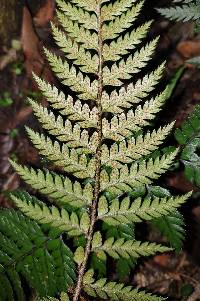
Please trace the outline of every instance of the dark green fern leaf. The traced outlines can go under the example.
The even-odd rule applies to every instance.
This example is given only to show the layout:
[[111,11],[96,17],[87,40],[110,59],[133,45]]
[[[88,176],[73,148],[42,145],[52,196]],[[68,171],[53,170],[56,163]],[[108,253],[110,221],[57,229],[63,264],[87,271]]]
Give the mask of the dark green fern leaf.
[[67,293],[62,292],[59,299],[51,297],[46,297],[41,300],[41,299],[37,301],[70,301],[69,297]]
[[[177,251],[180,251],[183,245],[183,243],[185,236],[184,220],[181,214],[176,210],[174,210],[168,215],[155,219],[151,222],[167,239],[172,247]],[[158,186],[153,186],[148,188],[148,195],[152,197],[170,197],[171,194],[168,190]]]
[[191,182],[200,187],[200,159],[199,155],[200,143],[200,106],[197,106],[195,110],[182,125],[180,129],[176,129],[175,136],[178,142],[181,146],[182,151],[181,152],[181,159],[185,167],[185,174],[187,179]]
[[182,216],[178,211],[174,211],[176,212],[170,214],[169,216],[165,216],[161,218],[154,220],[153,223],[161,232],[168,240],[173,248],[177,251],[180,251],[183,245],[183,241],[185,237],[184,221]]
[[20,277],[21,274],[33,290],[34,288],[40,296],[53,295],[60,291],[66,290],[69,286],[73,285],[75,278],[74,268],[75,268],[72,258],[72,253],[64,243],[60,237],[51,237],[47,231],[47,233],[34,222],[25,217],[19,212],[12,210],[1,210],[0,229],[1,250],[0,251],[0,276],[5,289],[0,291],[5,295],[5,299],[0,300],[12,300],[15,295],[18,301],[22,301],[24,298]]

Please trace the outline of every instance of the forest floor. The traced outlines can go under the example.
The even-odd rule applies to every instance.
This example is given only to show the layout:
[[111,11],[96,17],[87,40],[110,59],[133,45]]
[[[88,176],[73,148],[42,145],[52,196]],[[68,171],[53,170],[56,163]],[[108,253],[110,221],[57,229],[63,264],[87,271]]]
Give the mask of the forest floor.
[[[0,207],[12,207],[6,192],[22,187],[31,190],[20,179],[10,166],[8,159],[13,158],[24,164],[41,167],[41,160],[37,152],[31,144],[25,133],[24,126],[27,125],[36,129],[40,127],[33,116],[32,111],[26,100],[28,96],[37,99],[46,105],[31,78],[32,70],[52,83],[56,83],[56,80],[49,69],[44,57],[42,49],[43,45],[54,48],[49,24],[49,20],[55,20],[54,11],[54,4],[52,0],[46,0],[45,5],[38,10],[30,13],[26,8],[24,15],[22,29],[22,49],[18,50],[1,48],[0,53],[0,170],[0,186],[2,193],[0,197]],[[165,186],[170,188],[181,194],[194,189],[195,197],[182,210],[187,225],[186,232],[186,242],[183,251],[179,254],[171,254],[156,256],[148,260],[142,261],[133,272],[131,282],[141,287],[148,287],[150,291],[170,296],[170,300],[193,301],[200,300],[200,201],[198,189],[187,182],[181,168],[170,173],[162,180]],[[189,23],[181,23],[175,24],[160,17],[152,8],[151,1],[148,2],[152,10],[151,15],[155,20],[151,34],[153,36],[157,35],[161,36],[156,55],[158,59],[167,60],[167,66],[164,79],[167,83],[179,67],[185,65],[186,67],[184,74],[177,86],[174,94],[166,106],[160,118],[162,124],[174,119],[178,128],[200,100],[200,70],[184,63],[187,59],[200,54],[200,35],[193,34],[193,25]],[[149,239],[156,241],[161,239],[152,228],[148,233]],[[157,8],[162,1],[154,1]]]

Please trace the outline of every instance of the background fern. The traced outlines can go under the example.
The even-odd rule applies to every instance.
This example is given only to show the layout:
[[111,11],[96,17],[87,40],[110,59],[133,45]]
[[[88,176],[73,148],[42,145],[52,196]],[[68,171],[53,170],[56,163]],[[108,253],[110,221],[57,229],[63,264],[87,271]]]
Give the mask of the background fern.
[[59,291],[66,290],[68,286],[73,284],[75,279],[73,255],[65,243],[64,244],[57,231],[50,231],[40,226],[20,213],[13,210],[1,210],[0,229],[1,244],[0,259],[0,264],[1,268],[0,277],[1,279],[0,284],[1,300],[13,300],[16,298],[19,300],[25,300],[23,289],[24,283],[21,282],[21,276],[23,276],[31,287],[37,290],[38,294],[42,296],[49,295],[55,295]]
[[182,148],[181,157],[181,159],[185,167],[185,175],[189,181],[200,187],[200,175],[199,171],[200,161],[199,155],[200,139],[200,107],[198,106],[197,106],[194,111],[182,125],[181,128],[176,130],[175,135],[176,138]]
[[[196,32],[200,32],[200,2],[199,0],[193,1],[195,0],[174,0],[175,3],[178,3],[178,5],[167,8],[161,8],[157,9],[158,12],[165,17],[173,21],[182,21],[184,22],[189,21],[194,21],[196,26]],[[196,65],[198,68],[200,65],[200,57],[198,56],[187,61],[188,63]]]
[[[187,119],[182,125],[180,129],[177,129],[175,133],[175,137],[178,142],[181,146],[181,159],[185,167],[185,175],[188,180],[199,187],[200,185],[200,175],[199,170],[200,162],[198,152],[200,145],[200,122],[199,124],[200,116],[200,108],[198,105],[194,111]],[[196,21],[197,28],[199,28],[200,12],[200,1],[184,0],[186,1],[173,1],[182,4],[182,6],[179,5],[175,7],[158,9],[160,13],[171,20],[186,21],[191,20]],[[186,61],[200,68],[200,57],[195,57]]]
[[179,3],[175,7],[163,8],[158,9],[159,12],[164,16],[174,21],[187,21],[192,20],[197,21],[197,25],[200,18],[200,1],[198,0],[195,1],[191,0],[177,0],[179,1],[174,1],[174,3]]
[[[180,218],[176,211],[188,198],[190,194],[178,196],[162,193],[162,188],[153,186],[154,182],[171,167],[179,150],[172,148],[162,149],[162,144],[173,128],[174,123],[152,130],[151,123],[162,108],[169,96],[170,86],[156,94],[155,89],[161,78],[164,67],[164,63],[142,77],[140,71],[147,67],[156,48],[158,38],[145,42],[151,22],[134,26],[142,10],[144,1],[127,0],[110,2],[106,0],[77,0],[65,1],[57,0],[59,10],[57,14],[61,27],[51,26],[56,45],[62,49],[64,56],[60,57],[46,49],[45,53],[52,69],[63,84],[70,88],[69,96],[38,77],[34,76],[39,88],[50,104],[48,109],[30,99],[28,99],[45,132],[41,134],[27,128],[28,135],[40,154],[61,168],[62,176],[55,172],[26,167],[13,162],[13,166],[25,182],[33,187],[37,192],[37,198],[24,192],[14,194],[10,196],[21,213],[2,209],[1,218],[7,225],[2,228],[1,257],[1,278],[6,288],[6,295],[0,297],[11,301],[14,293],[17,300],[23,300],[23,290],[19,282],[22,275],[39,298],[45,297],[50,300],[62,293],[61,300],[79,300],[84,291],[93,298],[98,297],[103,299],[156,301],[164,299],[145,292],[96,276],[93,270],[95,261],[100,260],[104,268],[108,258],[112,258],[118,266],[124,262],[130,267],[135,263],[137,258],[171,250],[172,248],[155,243],[136,240],[134,228],[138,224],[145,221],[156,223],[168,237],[172,246],[179,248],[183,237]],[[171,219],[179,230],[174,232],[175,238],[169,236],[170,228],[166,221]],[[12,279],[9,269],[12,262]],[[18,228],[22,229],[22,235],[17,232]],[[32,230],[35,236],[30,236]],[[15,287],[14,280],[19,285]]]

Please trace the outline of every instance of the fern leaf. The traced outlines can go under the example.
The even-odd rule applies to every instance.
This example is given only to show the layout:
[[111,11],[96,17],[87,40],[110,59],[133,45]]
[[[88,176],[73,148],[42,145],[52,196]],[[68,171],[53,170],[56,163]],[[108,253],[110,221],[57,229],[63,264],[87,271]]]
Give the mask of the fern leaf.
[[130,171],[126,165],[120,169],[113,169],[110,174],[110,177],[105,170],[102,171],[101,176],[101,191],[108,191],[114,193],[118,193],[131,191],[132,189],[140,186],[146,184],[151,184],[153,180],[158,179],[160,176],[162,174],[168,170],[172,164],[177,154],[178,150],[177,150],[167,155],[163,155],[162,157],[157,157],[154,161],[151,157],[148,161],[144,160],[139,163],[136,163],[131,166]]
[[193,65],[197,67],[199,70],[200,68],[200,56],[196,56],[186,61],[188,62],[188,63]]
[[181,159],[185,167],[185,175],[188,180],[198,186],[200,186],[200,172],[199,174],[200,158],[198,152],[199,147],[200,143],[200,106],[198,105],[195,110],[182,125],[180,129],[176,129],[175,136],[179,144],[182,146]]
[[[19,281],[21,276],[30,284],[31,288],[35,289],[40,296],[53,295],[59,292],[67,290],[73,283],[75,279],[74,266],[72,254],[66,245],[59,238],[51,237],[49,233],[46,235],[38,225],[34,222],[25,217],[20,213],[13,210],[1,210],[0,229],[1,248],[0,255],[0,277],[6,277],[5,270],[13,271],[13,277],[17,274],[16,281]],[[9,289],[6,285],[3,289]]]
[[103,223],[103,227],[102,227],[106,232],[106,238],[108,238],[113,237],[117,239],[122,238],[126,239],[127,240],[135,240],[135,228],[133,223],[129,223],[125,224],[122,223],[121,225],[113,226],[107,223]]
[[39,134],[28,128],[27,127],[27,131],[32,142],[39,151],[40,154],[44,156],[49,160],[56,164],[57,166],[62,167],[64,171],[74,174],[78,178],[92,177],[95,174],[91,172],[94,170],[94,159],[90,159],[89,163],[85,155],[79,155],[78,151],[74,150],[70,150],[64,143],[62,146],[56,141],[53,143],[51,139]]
[[94,169],[95,159],[93,158],[88,161],[87,157],[85,155],[81,155],[75,150],[70,150],[64,143],[62,146],[56,141],[53,143],[51,139],[37,133],[28,128],[27,127],[27,131],[32,142],[38,150],[40,154],[58,166],[63,168],[63,170],[67,172],[72,174],[78,178],[86,178],[94,176]]
[[146,198],[143,202],[141,198],[131,201],[129,197],[124,198],[122,202],[117,199],[113,200],[109,206],[107,199],[104,196],[100,199],[98,207],[98,219],[102,220],[110,225],[116,226],[122,224],[127,224],[131,222],[137,223],[146,220],[153,220],[164,216],[170,213],[174,213],[175,209],[179,208],[183,204],[185,203],[187,199],[191,196],[191,193],[178,197],[162,198]]
[[104,67],[103,74],[104,83],[105,85],[116,86],[121,86],[123,82],[122,81],[122,80],[129,79],[131,78],[131,74],[137,73],[143,68],[147,65],[147,63],[151,58],[151,57],[155,50],[157,43],[158,39],[156,38],[144,47],[139,51],[138,51],[133,55],[129,55],[129,56],[125,62],[123,59],[117,64],[115,64],[109,69],[108,67]]
[[111,257],[115,259],[119,259],[121,257],[127,259],[131,258],[130,257],[134,258],[138,258],[142,256],[148,256],[156,254],[158,252],[165,252],[170,250],[172,249],[159,245],[154,244],[156,243],[150,243],[148,242],[142,243],[139,241],[130,240],[126,240],[122,238],[116,240],[112,237],[108,238],[103,244],[102,241],[102,237],[99,231],[94,234],[92,245],[92,251],[96,253],[100,253],[101,255],[106,253]]
[[110,96],[105,92],[103,93],[102,100],[102,104],[103,110],[104,112],[119,113],[123,112],[123,107],[126,108],[130,108],[133,104],[137,104],[151,92],[154,88],[158,82],[162,75],[164,67],[164,63],[160,66],[153,72],[148,75],[144,76],[144,78],[137,81],[135,85],[131,84],[127,86],[127,88],[122,87],[119,92],[118,94],[116,91],[112,92]]
[[[183,245],[183,243],[185,235],[185,229],[184,220],[182,216],[177,209],[176,207],[175,209],[171,211],[167,214],[163,216],[152,219],[151,224],[163,235],[167,238],[167,240],[174,249],[178,252],[180,251]],[[149,186],[147,190],[148,192],[146,198],[150,198],[152,199],[157,198],[162,199],[167,198],[167,199],[171,198],[171,195],[169,191],[159,186]],[[188,197],[192,196],[188,193]]]
[[78,93],[80,93],[79,98],[86,100],[90,99],[92,100],[96,100],[97,96],[97,82],[96,80],[91,83],[91,82],[88,76],[84,77],[80,70],[77,74],[75,67],[74,66],[70,67],[66,60],[63,64],[62,59],[58,57],[54,54],[45,49],[45,53],[50,65],[52,69],[56,74],[59,79],[61,79],[63,84],[68,86],[74,91]]
[[69,147],[78,148],[82,148],[83,151],[89,153],[95,153],[96,147],[97,136],[96,131],[90,138],[87,130],[81,130],[79,125],[72,126],[72,124],[68,119],[65,123],[63,119],[60,115],[56,118],[53,112],[48,110],[30,99],[29,100],[34,112],[38,119],[41,123],[44,129],[48,130],[49,134],[55,136],[59,141],[67,143]]
[[89,270],[84,276],[83,283],[83,287],[86,292],[91,296],[95,298],[95,297],[99,297],[103,299],[117,300],[132,301],[160,301],[164,300],[164,298],[158,297],[148,293],[146,293],[143,291],[139,291],[138,289],[134,289],[130,286],[126,286],[122,283],[111,282],[107,282],[107,279],[101,279],[96,282],[93,278],[93,270]]
[[[200,19],[200,12],[199,7],[200,9],[200,3],[194,1],[194,3],[187,3],[181,6],[166,8],[157,9],[161,14],[171,20],[176,21],[183,21],[185,22],[191,20],[195,20]],[[191,2],[190,0],[189,2]]]
[[98,57],[97,55],[93,55],[93,56],[80,45],[74,41],[73,41],[69,38],[67,38],[66,34],[60,30],[55,26],[52,23],[52,30],[54,39],[56,43],[62,50],[65,54],[65,55],[69,60],[73,60],[75,65],[79,66],[79,67],[82,72],[89,73],[95,73],[95,75],[98,71]]
[[70,216],[66,209],[59,209],[53,206],[49,207],[34,197],[32,197],[28,194],[23,194],[21,193],[18,197],[14,195],[10,196],[18,208],[27,216],[36,221],[40,224],[46,224],[50,226],[55,228],[61,232],[67,232],[69,236],[78,236],[87,233],[90,221],[87,213],[85,212],[80,220],[77,214],[72,212]]
[[116,168],[120,168],[122,165],[122,163],[128,164],[129,163],[133,163],[133,161],[141,159],[144,155],[145,157],[158,148],[158,147],[164,140],[168,135],[174,125],[174,122],[162,128],[159,128],[157,132],[155,129],[152,133],[148,132],[145,136],[140,134],[137,138],[132,138],[127,141],[122,141],[118,144],[114,143],[109,150],[106,145],[103,145],[102,150],[102,164],[110,166]]
[[132,270],[133,270],[135,266],[135,262],[133,258],[132,260],[131,258],[127,260],[128,259],[121,258],[117,261],[116,266],[116,272],[119,278],[120,282],[122,282],[128,277],[130,277],[130,274]]
[[78,5],[78,7],[84,8],[86,11],[95,12],[96,12],[97,6],[96,2],[93,0],[72,0],[72,2]]
[[117,17],[121,16],[122,14],[127,12],[133,6],[136,1],[137,0],[118,0],[113,3],[108,4],[108,6],[104,6],[102,9],[102,18],[104,22],[107,21],[112,21]]
[[144,1],[141,1],[137,4],[132,6],[132,8],[126,12],[116,17],[114,21],[111,21],[108,25],[104,24],[102,30],[102,38],[105,42],[105,40],[110,40],[114,39],[120,35],[123,32],[130,27],[137,18],[143,6]]
[[[6,276],[0,274],[0,283],[1,295],[1,299],[2,301],[4,300],[11,301],[13,300],[15,291],[14,288],[13,289],[9,280]],[[22,296],[23,299],[21,299],[22,300],[24,301],[25,300],[23,294]],[[21,300],[19,299],[16,300]],[[1,253],[0,255],[1,257]],[[23,293],[23,291],[21,292]]]
[[[16,296],[16,300],[23,301],[25,301],[25,296],[21,281],[19,274],[14,270],[14,269],[11,268],[7,269],[6,274],[1,273],[1,269],[0,272],[0,297],[2,301],[4,300],[9,301],[13,301],[15,297],[13,296]],[[4,257],[4,261],[6,257],[6,254],[3,254],[0,250],[0,262],[1,262],[3,257]]]
[[69,18],[70,20],[75,21],[82,24],[86,29],[98,30],[97,17],[95,14],[91,14],[79,7],[79,8],[71,3],[72,2],[66,2],[61,0],[57,0],[57,4],[59,8],[63,13],[64,11],[65,16]]
[[126,33],[125,36],[120,36],[116,41],[114,40],[108,45],[109,44],[104,44],[103,53],[104,57],[104,61],[110,61],[115,62],[119,60],[124,55],[128,54],[130,50],[134,50],[138,44],[142,41],[143,38],[146,37],[148,30],[151,24],[151,22],[146,22],[146,23],[137,28],[130,33]]
[[78,100],[74,102],[72,97],[68,95],[67,100],[63,92],[59,92],[57,88],[54,86],[52,86],[48,83],[41,79],[35,75],[34,74],[34,78],[36,81],[40,90],[47,99],[50,104],[52,108],[59,110],[59,113],[64,116],[67,116],[68,119],[72,121],[76,121],[82,128],[96,128],[97,126],[97,120],[98,112],[96,108],[94,107],[91,111],[87,104],[84,105]]
[[103,132],[104,138],[110,139],[116,141],[123,141],[124,137],[128,137],[132,135],[132,132],[137,132],[146,126],[149,125],[149,121],[153,120],[156,114],[160,111],[166,100],[167,90],[166,90],[157,97],[145,102],[143,106],[138,105],[135,111],[131,110],[128,111],[127,114],[123,113],[113,117],[109,123],[105,117],[103,120]]
[[92,193],[93,188],[92,188],[91,184],[87,184],[83,189],[79,183],[79,182],[72,183],[68,178],[63,178],[56,174],[51,174],[49,171],[45,172],[39,169],[35,171],[33,168],[29,169],[20,165],[16,164],[15,162],[11,162],[13,166],[18,173],[26,183],[30,185],[41,193],[50,197],[55,203],[62,204],[68,204],[73,207],[78,207],[91,204],[93,194]]
[[78,24],[67,18],[66,17],[64,14],[58,11],[57,13],[58,19],[60,23],[66,32],[69,37],[70,38],[78,43],[82,44],[85,49],[96,50],[98,49],[98,37],[97,33],[93,32],[93,33],[89,30],[86,29]]
[[67,293],[62,292],[59,299],[58,299],[51,297],[46,297],[41,300],[41,299],[37,301],[70,301],[69,297]]
[[185,233],[183,217],[182,216],[178,211],[174,211],[169,215],[153,220],[153,223],[160,232],[165,235],[165,236],[168,240],[173,248],[177,251],[180,251],[183,245],[183,241],[185,237]]

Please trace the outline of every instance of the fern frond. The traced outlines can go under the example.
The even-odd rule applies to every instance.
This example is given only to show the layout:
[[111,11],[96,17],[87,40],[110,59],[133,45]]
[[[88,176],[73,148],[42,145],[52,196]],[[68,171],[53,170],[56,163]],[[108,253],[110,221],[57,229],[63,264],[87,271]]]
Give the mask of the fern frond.
[[61,25],[64,29],[69,37],[70,38],[73,40],[73,39],[78,43],[82,44],[85,49],[96,50],[97,52],[98,48],[98,37],[97,33],[93,32],[93,33],[89,30],[86,29],[78,24],[67,18],[66,17],[64,14],[58,11],[57,13],[58,19]]
[[[40,296],[52,295],[67,290],[73,283],[75,279],[75,275],[74,271],[75,267],[73,260],[72,254],[68,247],[63,242],[60,238],[51,237],[50,233],[45,234],[42,229],[35,222],[30,220],[17,211],[11,210],[1,210],[0,229],[1,248],[0,255],[0,275],[1,279],[6,277],[9,282],[9,275],[6,271],[13,272],[13,277],[17,275],[16,281],[20,281],[21,276],[28,282],[31,287],[37,291]],[[8,290],[9,288],[6,284],[3,290]]]
[[117,300],[128,301],[160,301],[164,300],[164,298],[155,296],[151,294],[140,291],[138,289],[134,289],[130,286],[126,286],[122,283],[111,282],[107,282],[107,279],[101,279],[96,282],[95,281],[93,277],[93,270],[89,270],[84,276],[83,281],[83,287],[84,289],[87,293],[88,294],[93,297],[99,297],[103,299]]
[[78,93],[80,93],[79,98],[85,100],[96,100],[97,96],[97,82],[95,79],[91,84],[90,78],[87,76],[84,77],[82,73],[79,70],[78,74],[74,66],[70,66],[67,61],[63,62],[61,58],[58,57],[54,54],[45,49],[45,53],[50,65],[52,69],[56,74],[59,79],[61,79],[61,80],[63,84],[68,86],[74,91]]
[[123,32],[130,27],[137,18],[139,14],[140,13],[144,3],[144,1],[141,1],[135,5],[132,6],[132,8],[118,16],[112,21],[107,25],[105,23],[102,28],[102,38],[105,42],[105,40],[110,40],[114,39],[120,35]]
[[123,163],[127,164],[129,163],[133,163],[134,160],[138,160],[145,156],[149,155],[152,152],[158,148],[158,146],[162,144],[164,140],[170,133],[174,125],[174,122],[162,128],[159,128],[158,131],[154,130],[153,132],[148,132],[145,135],[141,134],[135,138],[131,138],[127,141],[122,141],[119,143],[115,143],[109,148],[105,145],[103,145],[102,150],[102,164],[117,168],[121,167]]
[[52,30],[54,39],[56,43],[65,54],[65,55],[69,60],[73,60],[75,65],[79,66],[79,67],[82,72],[88,73],[92,73],[96,74],[98,71],[98,57],[97,55],[93,55],[93,56],[80,45],[74,41],[67,37],[67,35],[62,31],[52,24]]
[[104,256],[107,254],[111,257],[115,259],[123,258],[128,259],[131,257],[134,258],[138,258],[142,256],[148,256],[156,254],[158,252],[164,252],[169,251],[172,249],[159,245],[154,244],[156,243],[150,243],[148,242],[142,243],[139,241],[130,240],[126,240],[122,238],[115,240],[114,236],[109,238],[103,243],[102,241],[102,237],[100,232],[95,232],[93,237],[92,246],[92,251],[98,254],[98,253],[102,255],[100,256]]
[[149,28],[151,24],[151,22],[147,22],[134,30],[130,33],[126,33],[124,37],[122,36],[118,37],[117,41],[113,40],[108,46],[108,44],[104,44],[103,52],[104,56],[104,61],[110,61],[115,62],[119,60],[124,55],[128,54],[130,50],[134,50],[136,47],[142,40],[147,34]]
[[182,215],[176,210],[169,215],[153,220],[153,225],[155,225],[158,230],[167,238],[170,244],[175,250],[179,252],[181,249],[183,245],[183,241],[185,237],[185,234],[184,223]]
[[74,149],[70,150],[65,144],[61,145],[56,141],[54,142],[48,137],[46,137],[28,128],[27,129],[28,134],[32,142],[35,146],[39,152],[39,153],[52,162],[56,165],[63,168],[63,170],[67,172],[72,174],[78,178],[89,178],[94,176],[95,164],[95,159],[93,158],[89,160],[85,155],[80,155],[79,152]]
[[59,8],[63,13],[64,11],[64,15],[70,19],[70,20],[75,21],[83,25],[83,27],[87,29],[98,30],[97,17],[95,14],[91,14],[79,7],[79,8],[75,5],[74,5],[70,2],[66,2],[62,0],[57,0],[57,4]]
[[196,106],[196,107],[194,111],[186,120],[182,125],[181,128],[176,130],[175,135],[176,138],[179,144],[182,146],[181,159],[185,167],[185,175],[187,179],[191,182],[195,184],[199,187],[200,185],[200,174],[199,170],[200,164],[200,159],[198,151],[199,150],[200,142],[200,105]]
[[188,62],[188,63],[193,65],[197,67],[199,70],[200,68],[200,56],[197,56],[192,58],[186,61]]
[[103,6],[102,11],[102,18],[104,22],[107,21],[112,21],[117,17],[121,16],[122,14],[127,12],[133,6],[136,1],[137,0],[118,0],[113,3],[108,4],[107,6]]
[[193,1],[184,1],[183,5],[181,6],[172,7],[168,8],[163,8],[157,9],[161,14],[171,20],[176,21],[183,21],[185,22],[191,20],[195,20],[200,19],[200,2],[198,1],[194,1],[193,3],[189,3]]
[[160,111],[166,100],[167,96],[167,90],[156,97],[150,100],[145,102],[143,106],[139,105],[134,112],[133,110],[128,110],[127,114],[123,113],[113,117],[109,123],[105,117],[103,120],[103,132],[104,138],[110,139],[116,141],[120,141],[124,139],[124,137],[128,137],[132,135],[132,132],[137,132],[146,126],[149,125],[149,121],[153,120],[156,114]]
[[96,131],[90,138],[87,130],[81,130],[80,126],[76,124],[73,128],[72,124],[68,119],[65,123],[63,119],[60,115],[56,118],[53,112],[48,110],[44,107],[29,99],[34,112],[44,129],[48,130],[49,134],[55,136],[59,141],[67,143],[69,147],[78,148],[82,148],[83,153],[95,153],[96,149],[97,136]]
[[162,75],[164,68],[164,64],[163,64],[160,66],[153,72],[148,75],[144,76],[144,78],[137,81],[135,85],[131,84],[126,87],[127,88],[124,87],[120,89],[119,93],[115,92],[117,91],[112,92],[110,96],[105,92],[103,93],[102,100],[103,112],[119,113],[123,112],[123,107],[126,108],[130,108],[133,104],[137,104],[151,92],[155,87]]
[[[12,301],[16,298],[16,300],[23,301],[25,301],[25,296],[21,281],[19,274],[14,270],[11,268],[7,270],[5,275],[0,271],[0,284],[1,300]],[[5,257],[7,256],[0,251],[0,263],[1,261],[1,257]]]
[[[59,25],[52,25],[53,36],[56,43],[63,54],[59,56],[44,49],[50,66],[60,81],[62,91],[34,75],[40,91],[50,105],[45,107],[29,99],[34,113],[44,130],[44,135],[27,128],[28,134],[41,155],[47,159],[47,167],[52,162],[57,173],[39,169],[24,167],[16,163],[11,163],[25,182],[30,185],[36,194],[41,196],[41,200],[24,192],[14,193],[10,196],[23,214],[9,210],[0,212],[0,297],[8,301],[25,301],[24,287],[30,287],[42,301],[57,301],[57,297],[64,301],[69,301],[69,296],[61,292],[73,293],[73,301],[81,300],[83,289],[94,298],[98,297],[111,300],[134,301],[159,301],[163,299],[122,284],[101,279],[95,283],[91,270],[83,276],[89,265],[99,273],[98,278],[106,275],[107,255],[116,259],[117,269],[124,264],[127,274],[138,257],[171,250],[166,247],[148,242],[141,242],[136,240],[135,224],[144,221],[167,221],[173,218],[175,211],[186,201],[190,194],[173,198],[168,191],[157,186],[149,185],[171,167],[178,150],[172,147],[159,151],[159,147],[173,127],[173,123],[162,127],[157,130],[152,129],[153,120],[171,94],[177,80],[180,76],[182,69],[177,73],[174,81],[159,96],[155,89],[161,78],[164,68],[164,63],[145,76],[145,68],[148,64],[156,47],[157,38],[148,42],[144,41],[152,21],[141,24],[138,17],[142,10],[145,0],[57,0],[58,7],[57,18]],[[178,242],[182,239],[179,219],[174,218],[171,227],[173,232],[176,226]],[[169,227],[162,223],[160,229],[168,235]],[[66,246],[69,239],[74,254]],[[77,280],[75,273],[75,262],[77,266]],[[133,77],[133,84],[129,83]]]
[[11,197],[16,205],[25,215],[41,224],[46,224],[50,227],[54,227],[61,232],[67,232],[69,236],[78,236],[87,233],[89,226],[90,221],[89,216],[86,212],[83,213],[81,218],[79,219],[78,215],[73,211],[70,216],[66,209],[62,209],[60,210],[54,206],[49,207],[34,197],[32,197],[28,194],[20,193],[19,197],[12,195]]
[[87,183],[83,189],[78,182],[73,183],[67,178],[62,177],[56,174],[51,174],[49,171],[45,172],[39,169],[38,170],[32,169],[34,168],[29,169],[18,164],[14,162],[11,162],[13,166],[18,173],[26,183],[30,185],[41,193],[48,196],[57,204],[67,204],[73,207],[78,207],[88,205],[90,204],[93,196],[92,192],[93,188],[92,188],[91,184]]
[[129,197],[124,198],[122,202],[117,199],[113,200],[109,206],[108,202],[105,196],[101,196],[98,207],[98,219],[102,220],[110,225],[116,226],[122,224],[127,224],[132,222],[136,223],[141,222],[144,220],[153,220],[157,218],[162,217],[169,214],[169,213],[173,213],[175,209],[179,208],[183,204],[184,204],[191,195],[191,193],[178,197],[162,198],[146,198],[143,202],[141,198],[131,201]]
[[117,64],[115,64],[109,69],[108,67],[104,67],[103,72],[104,83],[105,85],[116,86],[121,86],[123,82],[122,80],[129,79],[132,77],[131,74],[138,73],[141,69],[145,67],[150,59],[155,50],[158,39],[156,38],[144,47],[139,51],[138,51],[132,55],[129,56],[125,62],[123,59]]
[[97,126],[97,120],[98,112],[96,107],[94,107],[91,111],[87,104],[82,104],[78,99],[74,102],[72,97],[70,95],[66,98],[63,92],[59,92],[58,89],[35,75],[34,74],[34,78],[40,90],[47,99],[50,104],[52,108],[59,110],[59,113],[64,116],[67,116],[67,120],[68,119],[72,121],[76,121],[82,128],[96,128]]
[[177,150],[167,155],[163,155],[162,157],[157,157],[154,161],[151,157],[148,161],[144,160],[139,163],[132,164],[130,169],[125,165],[120,169],[113,169],[109,175],[104,169],[101,173],[101,191],[109,191],[115,194],[131,191],[132,189],[145,184],[151,184],[153,180],[158,179],[160,175],[164,173],[169,169],[173,162],[177,154],[178,150]]

